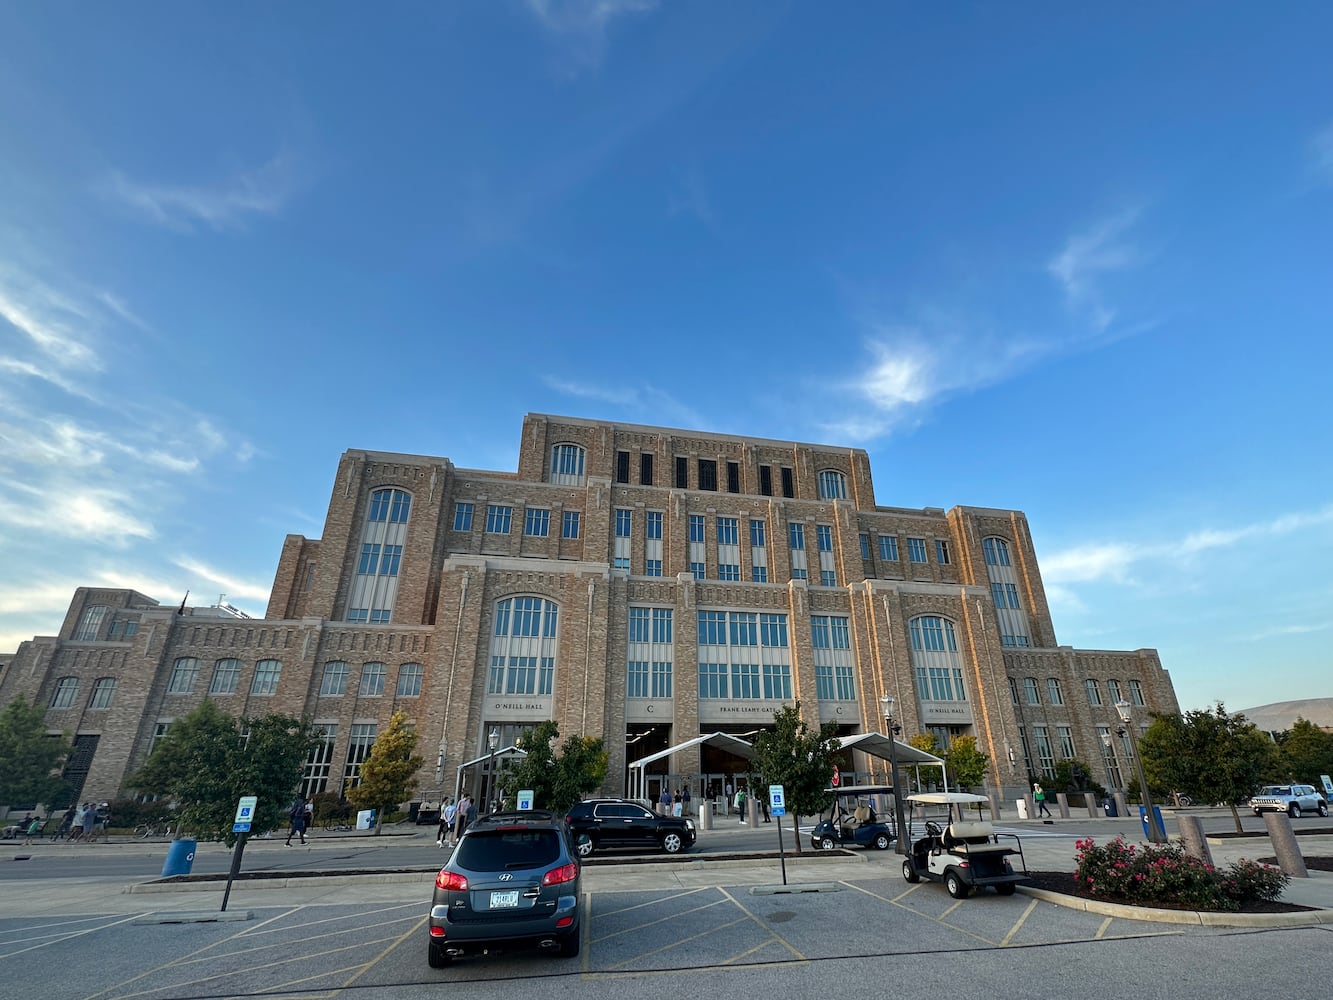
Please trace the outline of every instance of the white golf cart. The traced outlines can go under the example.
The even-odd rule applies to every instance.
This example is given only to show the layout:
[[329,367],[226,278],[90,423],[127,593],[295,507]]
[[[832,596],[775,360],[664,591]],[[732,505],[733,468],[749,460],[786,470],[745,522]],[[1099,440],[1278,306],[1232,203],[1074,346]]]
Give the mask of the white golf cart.
[[[904,858],[902,869],[904,879],[911,884],[924,879],[944,883],[949,894],[956,899],[966,898],[973,890],[993,886],[1000,895],[1013,895],[1017,883],[1026,880],[1027,870],[1019,838],[1012,834],[997,834],[989,821],[982,818],[981,807],[990,801],[986,795],[954,792],[913,794],[905,798],[910,807],[922,807],[926,815],[926,835],[912,843],[910,853]],[[1017,857],[1021,871],[1016,871],[1011,860]],[[973,810],[976,818],[968,817]]]

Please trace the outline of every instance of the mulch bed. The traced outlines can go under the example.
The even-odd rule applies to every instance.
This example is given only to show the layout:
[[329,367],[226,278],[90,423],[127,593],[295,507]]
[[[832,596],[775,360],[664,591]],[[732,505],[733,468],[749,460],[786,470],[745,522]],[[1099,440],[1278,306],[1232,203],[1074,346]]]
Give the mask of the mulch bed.
[[[1085,899],[1100,899],[1085,890],[1076,880],[1072,872],[1046,871],[1029,871],[1027,884],[1033,887]],[[1315,908],[1284,902],[1251,901],[1240,905],[1239,913],[1278,913],[1307,911]],[[1308,870],[1333,871],[1333,856],[1316,856],[1304,858]],[[1189,909],[1189,907],[1160,903],[1155,908],[1170,909]],[[1276,858],[1260,859],[1268,864],[1276,864]]]

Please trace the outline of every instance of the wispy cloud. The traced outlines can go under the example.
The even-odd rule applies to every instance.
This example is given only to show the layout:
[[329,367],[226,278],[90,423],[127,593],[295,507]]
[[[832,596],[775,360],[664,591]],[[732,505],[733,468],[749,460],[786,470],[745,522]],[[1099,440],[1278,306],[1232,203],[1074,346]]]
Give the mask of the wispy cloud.
[[139,506],[128,493],[110,488],[87,488],[75,483],[50,481],[39,486],[11,483],[8,495],[0,495],[0,525],[26,531],[38,531],[56,537],[95,541],[121,548],[136,539],[152,539],[155,534],[153,526],[135,513]]
[[1127,239],[1128,232],[1138,221],[1139,209],[1130,209],[1103,220],[1088,230],[1071,236],[1060,253],[1048,263],[1047,270],[1060,284],[1071,307],[1083,310],[1096,330],[1103,331],[1110,326],[1116,315],[1115,310],[1106,303],[1101,287],[1102,281],[1109,275],[1131,269],[1142,262],[1141,251]]
[[44,308],[36,299],[41,299],[41,285],[30,286],[31,290],[26,302],[21,292],[10,286],[9,276],[0,270],[0,318],[25,337],[45,355],[60,366],[70,368],[95,369],[101,364],[95,351],[71,330],[66,316],[62,316],[59,308]]
[[258,168],[239,172],[211,185],[181,185],[148,183],[136,180],[119,171],[112,171],[100,186],[108,197],[124,205],[147,222],[180,231],[190,231],[200,224],[218,231],[239,229],[252,217],[275,215],[282,209],[293,192],[295,185],[293,160],[286,154],[280,154]]
[[191,557],[183,556],[173,559],[174,564],[185,570],[194,578],[201,578],[205,581],[219,586],[224,594],[234,602],[238,600],[261,602],[266,604],[270,594],[270,587],[262,581],[247,581],[239,579]]
[[613,23],[628,16],[647,13],[658,6],[657,0],[526,0],[526,6],[543,28],[560,42],[563,50],[571,61],[571,72],[594,69],[601,64],[608,32]]
[[1333,623],[1326,621],[1317,623],[1295,624],[1267,629],[1240,637],[1242,641],[1255,642],[1265,641],[1286,636],[1308,634],[1326,631],[1333,627]]
[[1333,184],[1333,123],[1330,123],[1314,135],[1310,142],[1313,168],[1324,183]]
[[608,403],[637,418],[647,420],[651,416],[654,423],[686,427],[701,427],[706,423],[698,411],[680,401],[670,394],[651,385],[631,386],[609,386],[544,376],[542,381],[550,389],[560,394],[582,399]]

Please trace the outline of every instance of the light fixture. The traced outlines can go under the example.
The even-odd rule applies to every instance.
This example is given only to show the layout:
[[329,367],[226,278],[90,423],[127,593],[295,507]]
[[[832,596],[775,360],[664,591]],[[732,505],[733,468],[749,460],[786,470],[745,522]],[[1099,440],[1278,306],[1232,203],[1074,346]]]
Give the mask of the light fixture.
[[907,855],[907,841],[909,834],[906,826],[902,795],[898,780],[897,754],[896,749],[896,734],[901,728],[894,725],[894,709],[896,701],[894,697],[887,694],[880,699],[890,744],[891,785],[893,789],[895,821],[895,845],[897,853],[901,855]]
[[[1156,844],[1167,843],[1168,839],[1162,827],[1160,815],[1155,809],[1148,786],[1140,754],[1133,753],[1138,775],[1149,840]],[[1127,700],[1121,699],[1114,706],[1125,728],[1119,732],[1128,733],[1132,717],[1131,705]]]

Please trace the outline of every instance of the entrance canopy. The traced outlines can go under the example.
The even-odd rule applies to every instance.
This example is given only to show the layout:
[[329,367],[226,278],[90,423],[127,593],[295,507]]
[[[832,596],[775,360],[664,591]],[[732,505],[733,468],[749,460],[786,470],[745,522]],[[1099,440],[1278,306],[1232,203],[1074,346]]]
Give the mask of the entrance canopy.
[[[494,753],[487,753],[458,765],[456,771],[455,799],[461,797],[466,773],[479,765],[483,765],[481,772],[485,773],[485,767],[493,756],[497,763],[510,758],[527,756],[526,752],[515,745],[511,745],[506,747],[497,749]],[[480,789],[474,787],[472,791],[475,798],[479,794]]]
[[647,799],[646,766],[658,760],[697,746],[708,745],[723,749],[749,761],[753,756],[753,745],[747,741],[735,736],[719,732],[702,735],[628,763],[630,773],[628,781],[627,798]]
[[947,790],[947,776],[944,759],[917,748],[878,733],[868,733],[835,738],[842,749],[857,750],[887,761],[892,761],[895,755],[900,766],[912,765],[916,766],[919,781],[921,767],[940,767],[941,783]]

